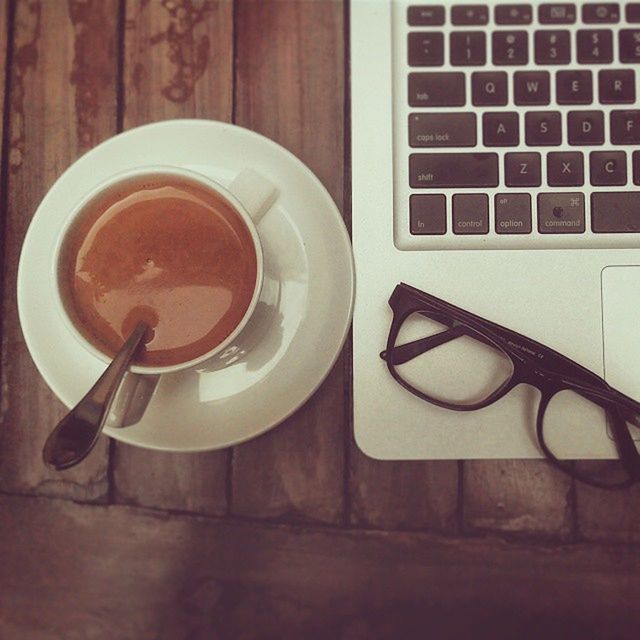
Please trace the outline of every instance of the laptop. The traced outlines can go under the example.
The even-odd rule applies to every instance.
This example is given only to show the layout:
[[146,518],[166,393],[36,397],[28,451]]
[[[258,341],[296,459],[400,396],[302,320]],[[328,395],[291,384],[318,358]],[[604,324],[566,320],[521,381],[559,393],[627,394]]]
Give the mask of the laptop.
[[[354,322],[354,419],[357,444],[367,455],[380,459],[542,458],[535,433],[538,391],[521,384],[495,404],[477,411],[459,412],[433,406],[408,393],[392,378],[379,354],[384,349],[392,316],[387,300],[397,283],[404,282],[548,345],[605,378],[610,384],[638,400],[640,392],[640,2],[593,3],[409,2],[402,0],[351,0],[349,13],[351,97],[353,243],[358,277]],[[571,410],[586,427],[562,445],[561,457],[602,458],[616,456],[603,416],[581,415],[579,407]],[[470,351],[468,369],[478,365]]]

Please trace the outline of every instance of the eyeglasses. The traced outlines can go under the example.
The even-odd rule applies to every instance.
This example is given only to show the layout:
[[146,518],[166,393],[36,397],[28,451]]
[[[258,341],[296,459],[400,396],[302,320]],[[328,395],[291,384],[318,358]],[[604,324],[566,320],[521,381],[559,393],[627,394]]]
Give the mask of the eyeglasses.
[[[473,314],[406,284],[398,284],[388,301],[394,313],[386,348],[381,354],[395,380],[414,395],[434,405],[457,411],[474,411],[495,403],[519,384],[525,383],[539,389],[540,399],[536,421],[536,432],[541,450],[554,465],[572,477],[592,486],[609,489],[625,488],[640,481],[640,456],[635,441],[640,441],[640,404],[607,384],[602,378],[563,355],[529,338]],[[578,451],[586,457],[592,457],[594,438],[600,449],[598,453],[617,458],[614,462],[572,461],[563,459],[562,451],[570,444],[573,452]]]

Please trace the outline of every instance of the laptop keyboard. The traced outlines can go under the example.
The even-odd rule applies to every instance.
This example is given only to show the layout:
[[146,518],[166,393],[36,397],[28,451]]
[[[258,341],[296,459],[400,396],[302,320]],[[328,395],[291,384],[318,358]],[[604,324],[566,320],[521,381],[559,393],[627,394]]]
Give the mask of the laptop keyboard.
[[[625,234],[637,244],[640,225],[640,114],[636,68],[640,60],[640,2],[616,3],[467,4],[463,5],[412,4],[406,7],[403,18],[405,85],[405,115],[395,133],[403,135],[409,168],[400,172],[404,186],[402,204],[408,208],[408,237],[425,240],[433,236],[533,236]],[[499,246],[499,240],[479,246]]]

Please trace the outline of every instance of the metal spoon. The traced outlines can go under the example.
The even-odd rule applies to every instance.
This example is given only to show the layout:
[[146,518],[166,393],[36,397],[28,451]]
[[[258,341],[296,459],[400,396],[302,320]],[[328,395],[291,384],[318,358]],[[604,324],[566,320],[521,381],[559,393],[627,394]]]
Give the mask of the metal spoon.
[[96,443],[106,421],[113,400],[128,366],[148,328],[146,322],[140,322],[123,345],[103,374],[76,407],[62,419],[48,437],[43,450],[43,460],[48,466],[58,470],[67,469],[77,464],[87,456]]

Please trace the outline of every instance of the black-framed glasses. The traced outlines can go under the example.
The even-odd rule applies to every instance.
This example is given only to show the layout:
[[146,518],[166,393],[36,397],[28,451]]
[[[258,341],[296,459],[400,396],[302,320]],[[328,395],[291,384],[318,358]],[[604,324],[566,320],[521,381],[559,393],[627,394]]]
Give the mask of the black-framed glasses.
[[[524,383],[535,387],[541,394],[536,421],[536,431],[540,447],[548,459],[565,473],[592,486],[609,489],[624,488],[640,481],[640,456],[636,442],[640,442],[640,403],[611,387],[599,376],[554,350],[520,334],[464,310],[402,282],[396,286],[389,300],[393,315],[386,348],[381,354],[395,380],[414,395],[434,405],[457,411],[471,411],[481,409],[496,402],[518,385]],[[611,448],[615,461],[597,464],[592,461],[571,461],[561,459],[563,450],[569,443],[574,453],[584,442],[584,457],[590,457],[594,437],[606,439],[603,446]]]

